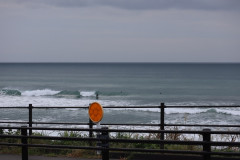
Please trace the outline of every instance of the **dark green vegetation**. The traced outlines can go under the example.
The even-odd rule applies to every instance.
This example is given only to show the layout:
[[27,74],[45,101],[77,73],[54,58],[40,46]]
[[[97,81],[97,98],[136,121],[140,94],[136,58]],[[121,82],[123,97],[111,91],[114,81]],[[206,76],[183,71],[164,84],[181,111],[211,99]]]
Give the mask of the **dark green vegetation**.
[[[72,149],[61,149],[39,148],[29,147],[29,155],[34,155],[57,156],[75,157],[88,158],[99,158],[100,156],[94,150]],[[29,139],[27,143],[32,144],[57,145],[76,146],[89,146],[89,142],[87,141],[54,140],[34,139]],[[160,140],[160,134],[142,134],[122,133],[118,133],[114,135],[111,135],[110,139],[125,139],[146,140]],[[160,144],[140,143],[120,143],[116,142],[114,143],[110,143],[110,148],[131,148],[152,149],[160,149]],[[163,149],[170,150],[179,150],[198,151],[202,151],[202,146],[186,145],[181,145],[165,144]],[[82,132],[76,131],[65,131],[59,133],[59,137],[82,138],[88,138],[88,134]],[[21,147],[0,146],[0,154],[21,154]],[[194,139],[189,139],[182,134],[175,133],[165,134],[165,140],[184,141],[191,141]],[[239,152],[239,147],[227,147],[223,148],[212,148],[212,151],[216,152],[220,151],[221,152]],[[17,138],[1,138],[0,143],[15,143],[20,144],[22,139]],[[10,130],[0,130],[0,135],[20,135],[20,130],[14,130],[8,129]],[[131,159],[132,156],[133,158],[135,153],[131,152],[124,157],[117,157],[123,159]],[[49,136],[45,133],[34,132],[32,136],[41,136],[39,137]],[[237,137],[233,137],[230,141],[235,141]],[[96,146],[96,142],[92,142],[92,146]]]
[[[75,157],[79,157],[96,158],[99,156],[95,154],[95,151],[87,150],[82,150],[76,149],[78,150],[66,149],[57,149],[43,148],[39,148],[29,147],[28,151],[30,156],[31,155],[35,155],[56,156],[60,156]],[[28,142],[30,144],[35,144],[56,145],[61,145],[82,146],[88,146],[89,144],[88,142],[84,141],[72,141],[54,140],[34,139],[29,139]],[[0,154],[21,154],[21,148],[22,147],[0,146]],[[87,136],[80,133],[80,132],[71,131],[69,132],[65,132],[59,133],[60,138],[61,137],[73,137],[80,138],[87,137]],[[21,139],[17,138],[2,138],[0,141],[2,143],[16,143],[20,144],[21,143]],[[20,130],[16,130],[14,131],[10,129],[5,131],[1,130],[0,129],[0,134],[7,135],[21,135]],[[47,134],[43,133],[33,133],[33,136],[48,136]]]

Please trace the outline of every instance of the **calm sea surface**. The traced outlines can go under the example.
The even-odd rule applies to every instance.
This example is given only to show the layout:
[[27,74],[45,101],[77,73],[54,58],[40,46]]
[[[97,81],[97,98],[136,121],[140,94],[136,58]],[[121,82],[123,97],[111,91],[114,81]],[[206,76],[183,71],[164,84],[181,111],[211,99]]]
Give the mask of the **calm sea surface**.
[[[167,105],[240,105],[240,64],[216,64],[206,63],[202,64],[166,63],[51,63],[21,64],[7,63],[5,64],[0,64],[0,106],[28,106],[28,104],[33,104],[33,106],[87,106],[91,103],[96,101],[105,106],[138,106],[159,105],[162,101]],[[208,108],[194,108],[186,109],[179,108],[175,109],[166,109],[166,123],[174,123],[227,124],[240,124],[240,108],[216,108],[212,109]],[[159,109],[148,109],[146,110],[106,110],[103,121],[117,123],[117,122],[134,123],[159,123]],[[54,109],[52,110],[43,110],[35,111],[33,116],[37,121],[66,122],[79,122],[88,121],[87,111],[77,109],[61,109],[61,111]],[[0,121],[21,120],[28,120],[27,110],[1,109],[0,116]],[[95,99],[97,93],[99,98]]]

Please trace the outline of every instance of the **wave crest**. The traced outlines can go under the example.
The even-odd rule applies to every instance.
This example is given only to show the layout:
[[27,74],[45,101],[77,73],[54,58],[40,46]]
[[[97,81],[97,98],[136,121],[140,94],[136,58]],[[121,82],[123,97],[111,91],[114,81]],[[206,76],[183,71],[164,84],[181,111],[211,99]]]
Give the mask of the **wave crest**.
[[9,89],[3,89],[1,90],[0,91],[0,95],[4,95],[17,96],[21,96],[21,92],[17,90]]
[[60,92],[61,91],[56,91],[49,89],[41,89],[43,90],[38,90],[24,91],[22,93],[23,96],[47,96],[54,95]]
[[126,96],[129,94],[126,92],[121,91],[118,91],[114,92],[100,92],[98,93],[104,96]]
[[97,93],[96,91],[81,91],[80,94],[81,96],[86,97],[95,97]]
[[79,91],[72,91],[65,90],[61,91],[59,93],[55,94],[55,96],[60,97],[65,97],[76,98],[80,98],[81,96]]

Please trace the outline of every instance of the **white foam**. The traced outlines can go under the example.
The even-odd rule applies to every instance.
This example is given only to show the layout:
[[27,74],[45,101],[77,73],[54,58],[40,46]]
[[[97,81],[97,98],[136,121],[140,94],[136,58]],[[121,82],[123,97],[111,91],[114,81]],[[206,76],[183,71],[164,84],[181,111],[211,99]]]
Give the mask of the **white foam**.
[[94,94],[97,92],[93,91],[80,91],[80,95],[84,97],[92,97],[95,96],[93,97],[97,96]]
[[[207,112],[210,109],[206,109],[192,108],[166,108],[165,110],[165,114],[194,114]],[[154,112],[160,112],[160,109],[158,108],[138,108],[134,109],[136,108],[133,108],[129,109],[123,109],[125,110],[135,110],[139,111]],[[119,108],[118,108],[114,109],[117,110],[123,110]]]
[[[67,98],[47,97],[42,95],[53,95],[58,93],[60,91],[54,91],[49,89],[45,89],[43,90],[39,90],[25,91],[23,92],[23,96],[8,96],[0,95],[1,100],[0,102],[0,106],[10,106],[8,107],[15,106],[28,106],[28,104],[33,104],[33,106],[41,106],[45,107],[52,106],[57,106],[61,107],[68,106],[81,106],[85,107],[90,105],[89,104],[94,102],[95,101],[99,102],[102,106],[132,106],[138,103],[137,101],[131,100],[101,100],[103,99],[96,100],[84,98],[82,99],[71,99]],[[166,114],[196,114],[200,113],[211,112],[211,108],[194,108],[194,105],[193,108],[166,108],[165,111]],[[217,108],[217,107],[213,109],[217,112],[216,113],[223,114],[236,115],[234,116],[240,115],[240,108]],[[141,111],[156,112],[160,112],[160,108],[135,108],[137,109],[132,108],[134,109],[129,109],[127,110]],[[93,91],[83,91],[80,95],[90,96],[95,94],[95,92]],[[166,104],[167,106],[174,105],[180,105],[178,104]],[[115,110],[123,110],[119,108],[115,108],[117,109],[112,109]],[[190,104],[186,104],[184,105],[188,105]],[[74,110],[76,109],[72,109],[70,110]],[[217,104],[220,105],[222,104]]]
[[232,109],[226,108],[220,108],[222,109],[218,108],[215,110],[219,113],[227,114],[232,115],[239,116],[240,114],[240,108],[230,108]]
[[[67,106],[71,107],[72,106],[77,106],[84,107],[89,106],[89,104],[94,102],[96,100],[86,99],[78,99],[58,98],[53,97],[35,96],[23,96],[17,97],[19,96],[14,97],[6,96],[1,96],[0,106],[6,107],[17,106],[28,106],[28,104],[32,104],[37,107],[38,106],[42,107],[55,106],[63,107]],[[103,106],[127,106],[131,105],[132,102],[130,101],[118,100],[120,101],[106,100],[97,100],[97,102],[98,102]]]
[[60,92],[61,91],[56,91],[49,89],[43,89],[41,90],[34,90],[26,91],[22,91],[22,95],[25,96],[43,96],[50,95],[54,95]]
[[193,108],[169,108],[165,109],[165,111],[166,114],[170,114],[185,113],[193,114],[206,112],[209,110],[207,109]]

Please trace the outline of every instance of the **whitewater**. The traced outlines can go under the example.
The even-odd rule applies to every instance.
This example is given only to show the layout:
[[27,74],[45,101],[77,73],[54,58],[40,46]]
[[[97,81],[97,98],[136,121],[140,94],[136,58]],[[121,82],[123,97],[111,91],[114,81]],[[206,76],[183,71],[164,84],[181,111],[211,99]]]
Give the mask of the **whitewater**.
[[[0,90],[0,95],[2,99],[1,106],[6,106],[13,107],[20,106],[25,106],[34,102],[34,106],[38,107],[45,106],[54,107],[52,106],[67,107],[65,106],[72,107],[78,106],[85,107],[90,105],[93,101],[97,101],[104,106],[134,106],[134,103],[129,101],[121,101],[99,100],[95,95],[101,96],[101,92],[97,91],[57,91],[49,89],[36,90],[22,91],[11,89],[4,88],[3,90]],[[198,108],[190,108],[192,109],[184,108],[178,109],[174,108],[170,108],[166,110],[166,114],[186,113],[191,114],[201,113],[208,112],[213,112],[234,115],[240,115],[240,109],[234,108],[217,108],[218,104],[217,105],[211,104],[217,107],[215,109],[203,108],[204,109]],[[159,109],[153,109],[135,108],[137,110],[144,111],[159,112]],[[167,105],[171,106],[176,105],[180,106],[189,105],[189,104],[180,103],[170,104]],[[194,106],[205,106],[210,104],[190,104]],[[221,104],[224,105],[235,105],[229,103],[227,104]],[[117,97],[116,93],[111,96]],[[139,105],[135,104],[136,107]],[[144,106],[149,106],[148,104]]]

